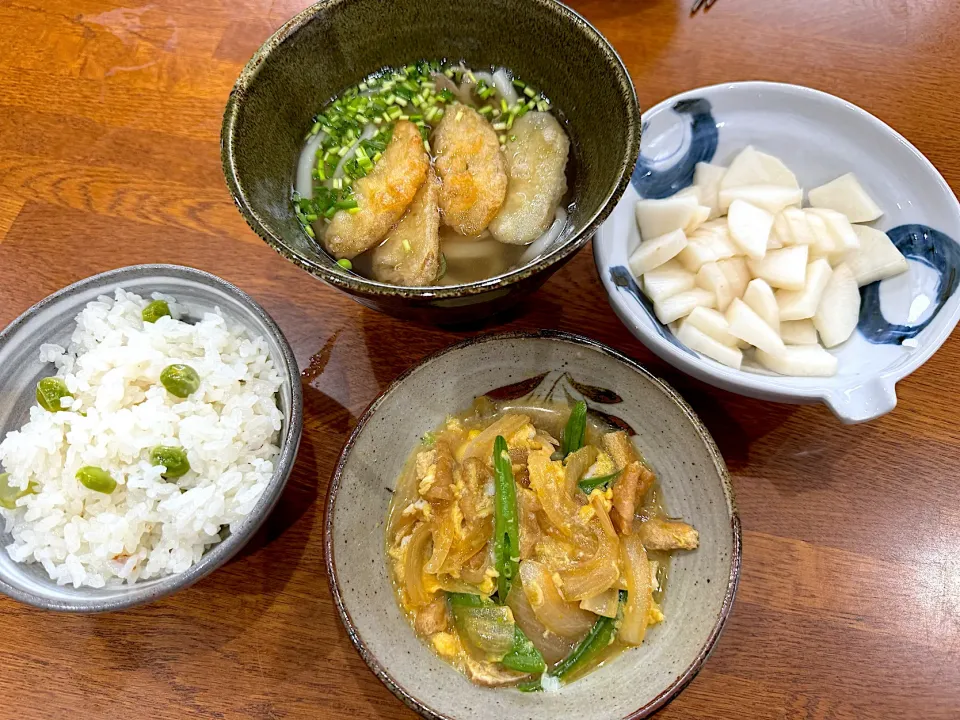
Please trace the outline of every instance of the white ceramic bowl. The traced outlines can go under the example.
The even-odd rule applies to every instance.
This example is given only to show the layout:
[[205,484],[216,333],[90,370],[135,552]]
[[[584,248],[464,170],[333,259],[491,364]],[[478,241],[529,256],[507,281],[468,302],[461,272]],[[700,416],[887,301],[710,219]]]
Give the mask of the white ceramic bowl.
[[[641,154],[629,188],[593,241],[596,264],[613,309],[635,336],[664,360],[695,377],[723,389],[761,399],[792,403],[824,402],[845,423],[868,421],[892,410],[896,404],[895,383],[921,366],[944,342],[960,319],[960,245],[960,205],[946,182],[929,161],[903,137],[869,113],[839,98],[804,87],[764,82],[742,82],[691,90],[662,102],[643,114]],[[702,160],[726,165],[748,144],[782,159],[805,188],[815,187],[852,170],[886,213],[872,225],[886,232],[909,260],[908,273],[861,288],[862,307],[858,329],[848,341],[832,350],[839,358],[838,374],[829,378],[784,377],[751,370],[734,370],[688,350],[655,318],[650,302],[640,293],[626,262],[640,240],[633,209],[638,197],[663,198],[691,184],[695,163]]]

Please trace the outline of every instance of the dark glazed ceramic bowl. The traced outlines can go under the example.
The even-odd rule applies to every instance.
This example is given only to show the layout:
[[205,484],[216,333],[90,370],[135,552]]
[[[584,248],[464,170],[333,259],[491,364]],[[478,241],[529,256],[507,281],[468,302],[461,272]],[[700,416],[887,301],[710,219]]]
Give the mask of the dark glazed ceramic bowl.
[[[226,107],[221,134],[222,165],[231,194],[250,227],[286,258],[366,305],[391,314],[430,322],[449,323],[485,317],[516,302],[543,282],[589,240],[625,190],[639,153],[640,113],[633,85],[620,59],[608,42],[581,16],[555,0],[394,0],[324,0],[291,19],[257,51],[238,79]],[[462,59],[474,67],[504,65],[546,93],[558,110],[571,137],[576,170],[570,219],[573,229],[566,241],[531,265],[485,281],[449,287],[405,288],[369,280],[343,270],[302,230],[292,209],[291,196],[297,159],[315,114],[332,98],[381,67],[405,65],[418,59]]]
[[186,588],[225,564],[247,543],[273,509],[284,488],[295,461],[303,426],[303,398],[297,364],[291,349],[276,323],[253,299],[237,287],[213,275],[192,268],[172,265],[136,265],[106,272],[72,284],[31,307],[0,333],[0,439],[27,422],[38,379],[50,374],[50,365],[40,361],[40,346],[50,342],[66,347],[76,326],[75,317],[90,302],[102,295],[112,295],[118,287],[144,296],[156,291],[176,297],[194,319],[219,307],[228,319],[243,326],[250,334],[265,337],[271,358],[286,381],[278,393],[278,405],[284,416],[273,477],[247,518],[219,543],[210,547],[198,562],[184,572],[129,584],[93,588],[56,585],[39,564],[16,564],[3,548],[11,541],[0,525],[0,593],[40,608],[69,612],[88,613],[114,611],[150,602]]
[[[692,410],[676,392],[626,356],[586,338],[558,331],[478,336],[430,356],[399,378],[369,407],[343,449],[328,494],[324,527],[327,569],[334,600],[352,642],[379,679],[407,705],[431,720],[500,720],[504,718],[606,720],[647,717],[671,699],[696,675],[714,646],[731,611],[740,571],[741,531],[729,475],[712,437]],[[663,606],[664,622],[651,628],[643,645],[626,651],[601,668],[555,692],[532,693],[476,687],[417,638],[397,603],[385,556],[385,524],[394,486],[407,457],[424,433],[437,427],[452,413],[465,408],[480,394],[503,400],[584,398],[591,411],[636,434],[633,440],[658,473],[667,511],[692,523],[700,533],[700,549],[673,557]]]

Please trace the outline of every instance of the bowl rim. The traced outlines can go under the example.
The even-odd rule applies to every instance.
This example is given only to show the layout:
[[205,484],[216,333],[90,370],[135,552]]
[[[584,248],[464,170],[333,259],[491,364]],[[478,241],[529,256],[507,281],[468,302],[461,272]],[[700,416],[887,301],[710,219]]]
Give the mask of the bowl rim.
[[561,15],[593,39],[616,73],[619,84],[627,101],[627,140],[617,169],[619,176],[596,211],[578,232],[572,234],[566,241],[534,262],[500,275],[480,281],[448,286],[409,287],[378,282],[353,273],[340,272],[300,256],[283,239],[271,231],[252,208],[240,183],[236,165],[235,130],[240,103],[271,53],[280,45],[289,41],[316,16],[339,5],[347,5],[358,0],[320,0],[291,18],[263,43],[244,67],[230,93],[223,115],[220,134],[221,164],[227,186],[235,204],[249,227],[277,252],[303,270],[343,290],[369,297],[398,296],[414,300],[449,299],[477,295],[515,284],[561,262],[582,248],[612,212],[629,184],[640,151],[641,113],[633,81],[622,59],[609,41],[583,16],[558,0],[529,0]]
[[298,366],[291,347],[276,322],[250,295],[231,283],[213,274],[191,267],[172,264],[139,264],[102,272],[75,282],[53,293],[24,311],[0,332],[0,347],[4,346],[17,330],[42,309],[77,291],[106,281],[120,286],[128,276],[139,273],[185,275],[202,284],[215,287],[234,297],[254,313],[273,337],[281,351],[280,357],[272,358],[291,386],[290,419],[280,438],[280,453],[275,461],[274,473],[255,506],[236,532],[207,550],[199,561],[183,572],[164,576],[148,586],[138,589],[138,583],[121,586],[126,590],[120,597],[106,600],[90,599],[50,600],[16,588],[0,577],[0,593],[36,608],[71,613],[102,613],[125,609],[159,600],[194,584],[225,564],[250,540],[272,511],[283,492],[297,456],[303,428],[303,399]]
[[367,648],[343,601],[335,556],[333,516],[345,464],[360,434],[385,400],[416,370],[438,358],[476,344],[514,340],[542,339],[582,346],[601,353],[625,365],[658,388],[677,406],[690,422],[713,460],[727,501],[732,538],[729,575],[724,599],[711,632],[694,660],[665,688],[648,703],[624,716],[620,720],[638,720],[649,716],[664,706],[685,688],[696,676],[715,647],[730,615],[738,586],[742,561],[742,528],[730,475],[722,456],[711,434],[692,408],[676,390],[628,356],[600,342],[582,335],[556,330],[512,331],[479,335],[453,344],[428,355],[403,372],[371,402],[359,419],[356,426],[344,444],[328,488],[324,509],[324,536],[323,543],[328,581],[336,609],[352,643],[367,665],[384,685],[409,708],[429,720],[456,720],[452,717],[436,712],[426,704],[406,691]]
[[[844,423],[867,421],[893,409],[896,403],[895,385],[923,365],[943,344],[960,321],[960,305],[937,325],[931,338],[905,362],[894,369],[883,369],[865,378],[851,378],[848,385],[839,389],[819,388],[795,388],[782,385],[783,376],[755,374],[722,366],[706,360],[698,354],[691,354],[649,331],[634,320],[636,312],[609,279],[609,263],[600,240],[606,228],[600,228],[593,250],[596,271],[612,308],[626,327],[648,348],[665,361],[698,379],[725,390],[763,399],[783,398],[778,401],[806,403],[824,402]],[[833,94],[805,86],[780,82],[751,80],[722,83],[685,90],[659,102],[643,113],[646,123],[650,116],[668,109],[679,100],[695,95],[709,96],[730,91],[751,91],[781,93],[798,96],[807,100],[835,105],[895,139],[914,156],[946,194],[953,199],[955,212],[960,223],[960,202],[940,172],[922,152],[895,129],[876,116],[853,103]],[[831,401],[835,395],[861,387],[873,381],[892,403],[869,417],[843,415],[843,407]]]

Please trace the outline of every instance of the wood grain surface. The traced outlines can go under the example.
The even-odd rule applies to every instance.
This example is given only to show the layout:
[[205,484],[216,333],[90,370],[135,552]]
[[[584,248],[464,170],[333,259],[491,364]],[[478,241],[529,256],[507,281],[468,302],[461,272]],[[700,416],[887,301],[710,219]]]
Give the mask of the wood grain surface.
[[[65,284],[110,268],[146,262],[183,263],[213,272],[249,291],[279,321],[304,369],[306,430],[294,475],[274,514],[240,557],[190,590],[144,608],[107,616],[77,617],[44,613],[0,598],[0,718],[410,718],[412,714],[379,683],[351,646],[331,603],[322,557],[322,501],[340,447],[362,410],[393,378],[426,354],[485,328],[454,332],[406,324],[363,308],[279,257],[246,227],[225,189],[218,160],[221,111],[237,73],[256,48],[307,0],[152,0],[125,8],[102,0],[0,0],[0,326]],[[705,386],[665,366],[626,331],[608,308],[588,248],[500,324],[511,329],[555,328],[587,334],[633,356],[672,383],[692,404],[714,434],[734,477],[745,532],[742,580],[732,619],[704,670],[659,718],[829,720],[852,718],[957,718],[960,714],[960,435],[958,424],[960,341],[955,335],[926,365],[899,385],[899,407],[869,426],[843,427],[822,407],[790,407],[749,400]],[[573,4],[615,44],[633,76],[643,108],[684,89],[725,81],[759,79],[796,82],[836,93],[879,116],[915,143],[955,188],[960,187],[960,65],[960,3],[937,0],[719,0],[708,13],[688,16],[689,0],[582,0]]]

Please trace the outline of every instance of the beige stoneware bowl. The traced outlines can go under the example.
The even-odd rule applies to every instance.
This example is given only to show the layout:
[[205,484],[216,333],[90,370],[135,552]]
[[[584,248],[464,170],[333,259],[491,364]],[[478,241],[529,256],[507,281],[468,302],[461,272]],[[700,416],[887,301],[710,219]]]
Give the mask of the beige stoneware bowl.
[[[731,610],[739,574],[741,551],[740,524],[726,467],[711,436],[684,400],[671,388],[622,354],[584,337],[543,330],[534,334],[511,333],[476,337],[430,356],[398,379],[369,407],[343,449],[327,498],[325,525],[326,563],[334,599],[349,636],[370,668],[399,699],[425,717],[441,720],[524,718],[531,720],[553,720],[558,717],[598,720],[646,717],[668,702],[695,676],[713,648]],[[525,694],[512,689],[486,689],[475,686],[420,642],[397,606],[385,558],[384,526],[394,484],[409,453],[423,434],[483,393],[502,399],[532,396],[562,400],[567,394],[587,400],[589,408],[635,430],[635,441],[660,477],[668,512],[693,523],[700,533],[700,549],[674,557],[663,607],[666,620],[651,630],[642,646],[627,651],[602,668],[554,693]]]

